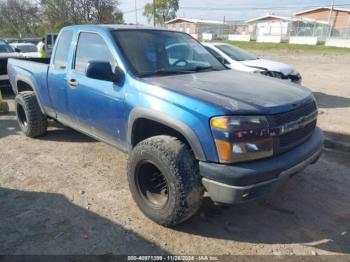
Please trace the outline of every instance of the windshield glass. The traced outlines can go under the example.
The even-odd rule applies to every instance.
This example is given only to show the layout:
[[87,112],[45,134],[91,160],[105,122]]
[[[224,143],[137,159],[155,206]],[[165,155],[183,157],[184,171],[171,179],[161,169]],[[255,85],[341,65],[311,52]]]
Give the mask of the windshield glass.
[[34,45],[20,45],[16,47],[23,53],[37,52],[37,47]]
[[4,41],[0,41],[0,53],[11,53],[15,51],[10,47],[10,45],[9,45],[5,42]]
[[232,59],[236,61],[257,60],[255,59],[258,59],[256,55],[253,54],[234,46],[230,45],[215,45],[216,49],[217,48],[227,55]]
[[141,77],[146,76],[162,75],[181,74],[204,71],[223,70],[227,69],[200,44],[188,35],[183,33],[177,32],[154,30],[118,30],[113,32],[115,39],[129,63],[134,74]]

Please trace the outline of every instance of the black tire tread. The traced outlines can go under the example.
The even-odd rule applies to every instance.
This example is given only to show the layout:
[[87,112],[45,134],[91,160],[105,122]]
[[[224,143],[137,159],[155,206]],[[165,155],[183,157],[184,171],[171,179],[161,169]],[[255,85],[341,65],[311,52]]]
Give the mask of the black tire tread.
[[[156,153],[159,158],[166,163],[177,179],[175,187],[179,189],[177,195],[176,204],[172,212],[169,217],[163,220],[159,220],[153,217],[151,219],[160,224],[166,226],[174,226],[186,220],[195,214],[201,206],[203,190],[199,174],[199,168],[191,150],[185,144],[175,137],[160,135],[143,140],[134,148],[129,157],[128,166],[128,177],[132,176],[129,164],[133,161],[138,161],[141,152],[150,150]],[[140,206],[135,197],[136,191],[137,189],[130,184],[130,178],[129,181],[129,185],[135,202]]]
[[28,124],[26,129],[22,129],[26,136],[33,138],[38,137],[46,133],[48,125],[47,117],[42,112],[34,92],[30,91],[20,92],[16,97],[16,109],[17,107],[17,103],[21,104],[25,112]]

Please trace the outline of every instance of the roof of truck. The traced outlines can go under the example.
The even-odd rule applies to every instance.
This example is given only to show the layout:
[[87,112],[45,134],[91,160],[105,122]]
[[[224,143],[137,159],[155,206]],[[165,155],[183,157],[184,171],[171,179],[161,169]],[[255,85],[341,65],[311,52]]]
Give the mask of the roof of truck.
[[138,25],[130,25],[112,24],[101,24],[97,25],[76,25],[64,27],[67,29],[71,28],[77,30],[75,29],[82,30],[80,29],[91,30],[93,29],[98,30],[102,29],[113,30],[141,30],[139,29],[146,30],[154,30],[169,31],[173,31],[173,30],[165,28],[161,28],[148,26]]

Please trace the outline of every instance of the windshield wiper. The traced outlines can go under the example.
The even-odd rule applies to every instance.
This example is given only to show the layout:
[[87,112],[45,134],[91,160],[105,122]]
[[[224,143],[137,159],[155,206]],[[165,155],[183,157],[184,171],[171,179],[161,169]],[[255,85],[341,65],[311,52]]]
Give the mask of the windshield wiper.
[[201,71],[210,70],[214,70],[212,66],[196,66],[196,67],[189,69],[192,71],[198,72]]
[[181,74],[190,73],[194,71],[190,70],[170,70],[163,68],[162,68],[155,70],[155,71],[143,73],[140,74],[141,77],[153,76],[160,75],[164,75]]
[[148,72],[140,74],[140,77],[144,77],[160,75],[163,76],[167,75],[184,74],[189,74],[194,72],[198,72],[202,71],[209,70],[217,71],[217,69],[213,69],[213,67],[211,66],[195,66],[197,67],[187,69],[175,70],[170,70],[166,68],[161,68],[151,72]]

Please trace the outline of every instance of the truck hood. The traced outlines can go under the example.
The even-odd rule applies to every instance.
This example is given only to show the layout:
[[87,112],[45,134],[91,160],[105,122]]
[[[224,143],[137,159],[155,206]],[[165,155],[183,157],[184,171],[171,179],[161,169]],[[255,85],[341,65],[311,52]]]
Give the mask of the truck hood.
[[247,114],[273,114],[292,110],[314,99],[311,91],[304,87],[289,83],[289,82],[268,77],[262,75],[229,70],[216,71],[179,75],[152,77],[141,79],[146,83],[164,88],[214,105],[220,108],[228,114],[234,114],[238,113]]
[[284,74],[285,75],[295,75],[296,73],[294,69],[289,65],[282,63],[265,59],[259,59],[255,60],[248,60],[240,62],[247,66],[252,67],[258,68],[262,68],[266,69],[270,71],[280,72]]

